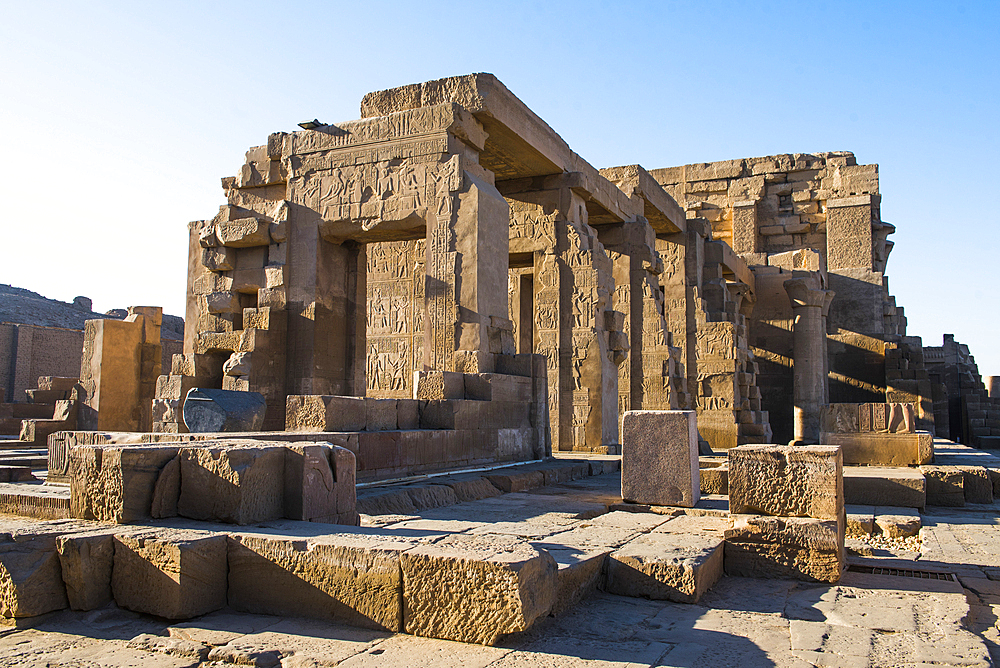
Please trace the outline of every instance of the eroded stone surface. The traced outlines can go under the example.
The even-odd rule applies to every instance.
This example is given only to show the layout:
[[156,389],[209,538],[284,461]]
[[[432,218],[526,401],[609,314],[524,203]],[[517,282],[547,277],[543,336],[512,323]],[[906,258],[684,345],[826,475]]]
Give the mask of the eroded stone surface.
[[730,512],[734,514],[757,513],[776,516],[803,517],[837,520],[841,517],[844,505],[842,457],[839,448],[832,446],[740,446],[729,451],[729,490]]

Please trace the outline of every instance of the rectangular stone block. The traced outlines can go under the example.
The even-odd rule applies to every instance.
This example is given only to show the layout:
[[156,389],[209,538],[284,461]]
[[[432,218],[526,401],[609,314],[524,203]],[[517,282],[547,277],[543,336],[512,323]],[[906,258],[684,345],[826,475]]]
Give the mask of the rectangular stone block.
[[56,551],[56,534],[50,531],[14,530],[0,530],[0,617],[7,619],[31,617],[66,608],[68,604],[65,587],[62,580],[58,555]]
[[356,465],[355,456],[350,450],[325,443],[295,443],[285,446],[284,477],[284,517],[289,519],[339,524],[357,525],[359,520],[356,508]]
[[988,468],[978,466],[959,466],[963,476],[963,494],[967,503],[992,504],[994,499],[993,492],[993,485]]
[[730,514],[758,514],[789,517],[810,517],[819,519],[838,520],[842,517],[844,505],[843,478],[843,462],[840,447],[830,446],[743,445],[729,450],[729,492]]
[[437,542],[418,546],[402,554],[404,631],[414,635],[491,645],[502,635],[524,631],[549,613],[556,601],[558,585],[557,566],[552,556],[516,537],[501,535],[451,535]]
[[227,603],[227,539],[225,535],[196,530],[160,528],[149,532],[115,536],[114,559],[111,582],[114,599],[119,607],[170,619],[189,619],[223,608]]
[[924,474],[926,481],[926,503],[933,506],[960,507],[965,505],[964,476],[960,468],[952,466],[921,466],[920,471]]
[[455,372],[439,371],[416,371],[414,377],[414,398],[423,400],[465,399],[464,374]]
[[56,547],[59,557],[62,579],[65,585],[69,606],[73,610],[93,610],[103,607],[113,600],[111,585],[114,551],[114,530],[98,530],[89,532],[67,534],[58,537]]
[[419,401],[414,399],[396,399],[397,409],[397,428],[401,430],[410,430],[419,429]]
[[781,578],[790,577],[809,581],[838,582],[845,566],[844,547],[844,526],[842,521],[795,517],[777,517],[754,515],[738,515],[733,517],[733,527],[725,531],[725,570],[727,575],[760,578]]
[[874,523],[876,508],[875,506],[866,506],[849,504],[845,506],[846,522],[846,535],[865,536],[873,534],[875,525]]
[[620,595],[673,601],[683,603],[696,603],[707,590],[716,583],[723,574],[724,541],[721,536],[712,536],[701,533],[660,533],[654,532],[636,538],[610,554],[608,559],[606,591]]
[[925,504],[925,477],[919,470],[908,468],[844,467],[844,483],[845,503],[874,506],[896,506],[918,508],[923,508]]
[[178,515],[192,519],[240,524],[249,524],[283,517],[285,448],[281,445],[264,445],[257,441],[243,441],[221,442],[205,441],[194,447],[184,447],[179,450],[180,468],[180,493],[177,505]]
[[820,432],[820,442],[825,445],[838,445],[843,449],[844,465],[889,466],[913,466],[929,463],[933,457],[933,436],[928,432],[902,433],[880,433],[876,432],[840,433]]
[[150,518],[155,486],[162,470],[177,455],[179,446],[140,445],[128,446],[98,446],[76,445],[70,451],[70,466],[71,516],[75,518],[118,523],[127,523]]
[[235,610],[257,614],[304,617],[332,620],[358,626],[396,632],[403,630],[402,574],[400,567],[400,553],[415,546],[417,541],[378,532],[373,529],[347,529],[339,526],[336,532],[318,531],[315,525],[287,522],[266,529],[240,530],[229,535],[229,605]]
[[655,505],[670,505],[693,507],[700,498],[697,419],[695,411],[627,411],[622,418],[622,498],[628,502]]
[[388,431],[397,429],[397,401],[394,399],[387,399],[365,398],[366,416],[366,421],[365,430],[370,431]]
[[286,400],[286,412],[285,427],[286,431],[308,431],[312,432],[333,431],[362,431],[366,428],[367,416],[366,398],[360,397],[321,395],[289,395]]

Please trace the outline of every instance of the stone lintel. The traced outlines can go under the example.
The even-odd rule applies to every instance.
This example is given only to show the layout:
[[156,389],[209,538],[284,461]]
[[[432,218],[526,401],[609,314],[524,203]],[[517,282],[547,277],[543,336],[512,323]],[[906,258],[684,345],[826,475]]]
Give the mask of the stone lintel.
[[687,223],[684,211],[653,177],[641,166],[637,164],[633,165],[605,168],[600,170],[601,175],[613,182],[628,195],[641,197],[644,203],[644,216],[656,232],[662,234],[670,234],[686,231]]
[[722,241],[713,241],[704,243],[705,262],[717,262],[734,274],[736,280],[748,286],[750,292],[755,294],[755,277],[746,262],[732,250],[728,244]]

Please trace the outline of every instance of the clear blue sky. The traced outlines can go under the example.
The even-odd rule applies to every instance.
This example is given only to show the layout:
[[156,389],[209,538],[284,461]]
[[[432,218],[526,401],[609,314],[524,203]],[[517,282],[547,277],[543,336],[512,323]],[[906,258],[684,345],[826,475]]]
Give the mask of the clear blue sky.
[[656,2],[360,3],[286,2],[2,2],[0,6],[0,116],[5,157],[0,164],[3,229],[0,280],[62,300],[88,295],[98,310],[151,303],[182,316],[186,265],[186,222],[212,216],[224,200],[218,179],[235,173],[247,148],[264,142],[270,132],[295,130],[297,121],[315,117],[329,123],[357,118],[360,98],[368,91],[475,71],[493,72],[595,167],[639,163],[649,168],[787,152],[854,151],[860,163],[879,163],[883,219],[898,226],[888,270],[891,290],[909,316],[909,331],[935,346],[946,331],[971,346],[983,374],[1000,374],[1000,299],[990,273],[1000,258],[997,204],[1000,2]]

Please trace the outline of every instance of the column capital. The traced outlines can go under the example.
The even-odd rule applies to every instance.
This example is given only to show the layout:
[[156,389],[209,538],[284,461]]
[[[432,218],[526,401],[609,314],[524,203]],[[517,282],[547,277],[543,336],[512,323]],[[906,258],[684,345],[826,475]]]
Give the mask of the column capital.
[[826,312],[835,293],[818,287],[818,283],[813,277],[802,277],[786,280],[783,284],[793,309],[805,307],[812,307],[821,308]]

